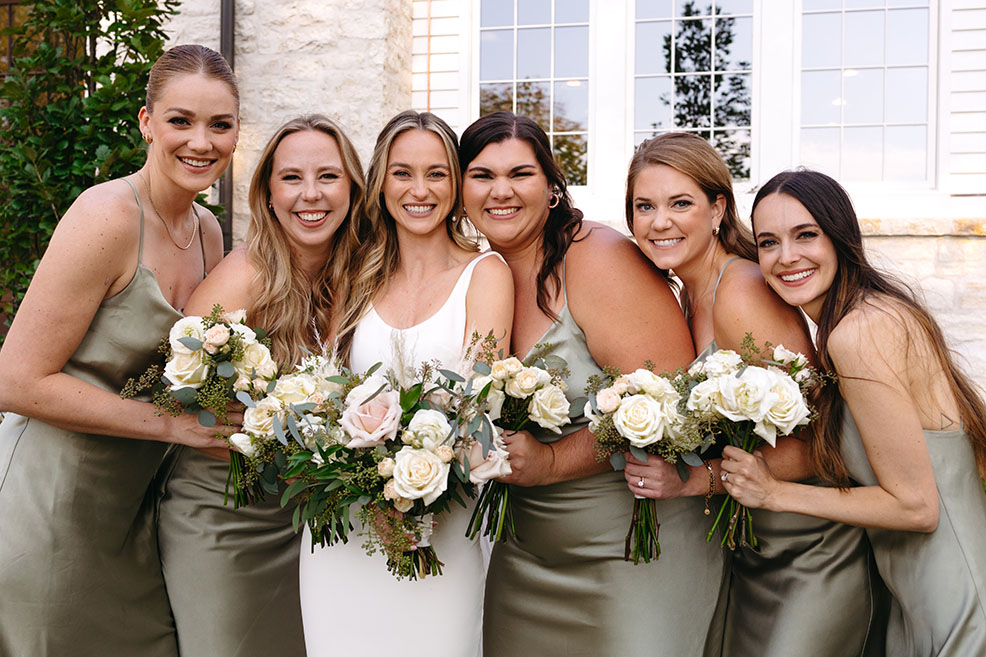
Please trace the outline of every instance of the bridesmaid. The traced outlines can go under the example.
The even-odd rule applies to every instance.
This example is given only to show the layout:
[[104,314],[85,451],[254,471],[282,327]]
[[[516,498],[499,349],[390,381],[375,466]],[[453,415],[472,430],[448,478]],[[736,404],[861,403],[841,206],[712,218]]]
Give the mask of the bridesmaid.
[[[336,286],[346,287],[348,257],[356,242],[356,222],[352,216],[364,196],[363,172],[354,147],[336,123],[319,114],[295,118],[279,128],[267,143],[251,181],[249,196],[251,213],[246,245],[231,252],[193,293],[186,308],[187,314],[207,315],[216,303],[228,310],[245,308],[249,325],[265,327],[271,337],[273,359],[283,367],[299,362],[305,348],[318,354],[331,336]],[[163,569],[174,614],[182,657],[300,656],[305,654],[297,575],[300,538],[292,529],[292,508],[282,508],[277,494],[237,510],[222,503],[228,465],[194,450],[181,450],[176,456],[160,505],[159,531]]]
[[221,230],[211,212],[193,203],[196,195],[214,183],[229,163],[238,135],[238,93],[233,73],[219,54],[202,46],[182,45],[165,52],[152,67],[144,104],[139,113],[141,132],[149,145],[146,164],[135,174],[88,188],[78,197],[58,224],[0,353],[0,407],[6,411],[0,434],[0,655],[177,656],[178,650],[154,532],[152,481],[171,442],[198,448],[220,448],[226,442],[191,416],[159,415],[149,401],[123,400],[118,394],[128,378],[141,375],[155,359],[157,346],[180,315],[193,289],[222,257]]
[[[484,334],[491,331],[508,343],[513,300],[509,271],[501,258],[489,252],[478,254],[478,244],[464,232],[467,225],[458,213],[461,179],[456,157],[457,141],[454,131],[435,114],[408,110],[393,117],[379,134],[368,171],[368,190],[361,234],[363,241],[352,262],[353,282],[339,332],[339,352],[353,371],[361,372],[378,363],[397,372],[436,359],[449,369],[457,369],[474,330]],[[311,534],[306,530],[300,561],[301,594],[308,651],[310,656],[426,654],[430,657],[474,657],[479,656],[484,574],[480,544],[465,537],[471,510],[454,504],[449,513],[439,517],[431,542],[444,564],[443,575],[414,581],[398,581],[387,571],[383,554],[366,555],[361,537],[323,549],[310,550]],[[424,632],[434,634],[426,648],[412,638]],[[348,618],[344,630],[334,620]]]
[[[818,358],[824,368],[839,375],[838,384],[822,388],[818,437],[811,454],[814,465],[834,487],[820,487],[777,481],[763,457],[726,447],[723,463],[727,491],[748,506],[801,513],[866,527],[882,577],[895,598],[887,638],[887,654],[897,657],[985,655],[986,651],[986,499],[980,478],[986,473],[986,407],[972,382],[956,367],[937,322],[903,285],[872,267],[865,257],[858,222],[847,194],[835,181],[821,173],[804,170],[780,173],[762,187],[754,200],[753,218],[761,268],[769,285],[789,304],[800,306],[818,325]],[[849,488],[850,479],[863,485]]]
[[[593,439],[581,418],[568,427],[565,438],[546,431],[515,433],[506,437],[513,474],[502,480],[510,484],[518,539],[495,544],[487,578],[483,652],[486,657],[544,654],[651,656],[658,645],[663,655],[700,656],[719,588],[722,569],[722,551],[704,541],[701,499],[688,497],[658,504],[663,553],[659,561],[636,565],[623,561],[624,538],[631,519],[633,500],[620,474],[595,459]],[[512,335],[512,351],[524,358],[538,343],[550,343],[571,369],[569,399],[580,397],[589,377],[608,364],[629,372],[651,359],[660,371],[686,365],[694,356],[688,331],[667,281],[626,238],[608,227],[582,221],[582,213],[573,207],[562,172],[552,155],[547,136],[534,121],[504,111],[482,117],[465,130],[460,147],[464,203],[468,216],[509,264],[513,278],[516,303]]]
[[[683,283],[681,297],[696,348],[702,347],[697,362],[722,348],[742,352],[742,341],[749,331],[759,345],[768,340],[814,359],[814,349],[805,323],[797,309],[787,305],[767,286],[756,262],[756,247],[749,231],[739,220],[728,169],[716,151],[702,138],[692,133],[668,133],[649,140],[640,145],[630,164],[627,185],[626,218],[641,251],[661,270],[672,270]],[[882,631],[874,631],[882,587],[870,567],[871,551],[861,529],[802,515],[753,511],[759,549],[743,547],[734,552],[717,615],[724,620],[724,632],[711,631],[706,654],[818,657],[882,655]],[[711,480],[721,493],[720,458],[705,462],[705,466],[693,467],[688,482],[682,482],[674,467],[658,457],[642,464],[629,454],[625,477],[630,488],[640,495],[658,499],[708,495]],[[776,447],[763,453],[776,476],[794,481],[809,478],[808,444],[796,438],[780,438]]]

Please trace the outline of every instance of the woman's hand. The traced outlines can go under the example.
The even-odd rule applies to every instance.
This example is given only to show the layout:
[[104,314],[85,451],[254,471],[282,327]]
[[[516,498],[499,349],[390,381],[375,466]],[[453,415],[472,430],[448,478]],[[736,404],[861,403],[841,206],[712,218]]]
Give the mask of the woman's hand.
[[551,483],[551,475],[554,462],[554,449],[549,445],[540,443],[528,431],[519,431],[515,432],[505,431],[502,436],[506,449],[509,453],[509,462],[512,471],[510,475],[496,480],[500,482],[528,487]]
[[185,414],[172,418],[171,429],[168,440],[175,443],[189,446],[210,457],[225,461],[229,461],[227,438],[241,429],[243,418],[242,410],[231,410],[227,412],[226,422],[210,427],[206,427],[200,424],[196,415]]
[[770,510],[777,491],[781,484],[772,474],[762,452],[758,450],[751,454],[732,446],[726,446],[723,451],[723,458],[721,463],[723,484],[727,492],[742,505],[752,508],[764,508]]
[[676,467],[658,456],[651,456],[646,463],[638,460],[629,452],[625,454],[626,460],[624,475],[630,489],[637,496],[656,499],[671,499],[687,495],[686,486],[678,474]]

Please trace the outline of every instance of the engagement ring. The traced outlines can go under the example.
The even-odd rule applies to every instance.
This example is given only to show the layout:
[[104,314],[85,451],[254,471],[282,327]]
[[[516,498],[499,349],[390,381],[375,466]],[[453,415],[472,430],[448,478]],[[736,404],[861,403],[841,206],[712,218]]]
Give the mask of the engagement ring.
[[722,481],[726,482],[729,473],[727,472],[723,472],[721,475],[721,477]]
[[643,478],[640,478],[637,485],[638,485],[638,488],[644,488],[644,482]]

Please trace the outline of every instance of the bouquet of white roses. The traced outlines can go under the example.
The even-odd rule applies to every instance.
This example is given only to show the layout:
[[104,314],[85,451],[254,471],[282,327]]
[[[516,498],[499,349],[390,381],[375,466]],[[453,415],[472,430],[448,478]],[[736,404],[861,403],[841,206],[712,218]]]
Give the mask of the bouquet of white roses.
[[[159,411],[177,415],[184,412],[197,414],[200,424],[209,427],[225,420],[228,403],[236,399],[246,403],[265,392],[272,384],[277,372],[263,329],[247,327],[246,313],[243,309],[227,313],[217,304],[207,317],[189,316],[181,318],[174,324],[160,349],[165,356],[165,366],[152,365],[139,379],[129,379],[120,395],[126,399],[148,388],[154,389],[152,398]],[[263,491],[258,487],[248,488],[240,481],[244,468],[242,456],[231,449],[230,473],[226,490],[232,484],[236,491],[235,502],[238,507]]]
[[[494,479],[511,474],[507,453],[498,437],[504,430],[521,431],[530,421],[559,435],[563,425],[570,423],[570,403],[565,394],[567,387],[563,377],[567,374],[567,363],[560,357],[548,354],[551,345],[538,345],[531,359],[532,365],[526,365],[514,357],[495,361],[487,367],[484,363],[477,363],[472,381],[473,389],[480,390],[478,401],[485,401],[488,415],[496,425],[496,441],[492,447],[487,446],[482,471],[485,483],[469,524],[467,536],[473,539],[483,528],[484,517],[486,519],[484,535],[488,535],[495,542],[504,538],[504,529],[511,536],[516,536],[509,494],[509,486]],[[478,477],[473,480],[478,484],[482,478]]]
[[[763,356],[748,333],[743,343],[747,353],[744,357],[730,350],[720,350],[704,361],[694,365],[688,373],[699,381],[693,386],[687,399],[686,408],[693,417],[711,423],[713,432],[724,437],[728,443],[751,453],[763,443],[775,446],[777,436],[791,435],[797,428],[809,424],[813,412],[807,401],[810,388],[817,379],[805,356],[791,352],[780,345],[774,348],[769,359]],[[734,550],[738,545],[758,546],[749,510],[727,495],[726,501],[721,508],[707,537],[710,541],[728,507],[729,521],[723,532],[722,544]]]
[[477,444],[492,442],[492,428],[468,382],[459,374],[425,363],[419,369],[411,382],[401,385],[392,371],[385,376],[376,373],[377,366],[357,376],[345,370],[341,375],[327,377],[328,382],[340,384],[340,389],[327,395],[325,408],[298,406],[295,410],[320,418],[301,429],[295,441],[306,446],[289,455],[286,477],[294,480],[285,491],[283,501],[298,497],[294,526],[307,522],[315,544],[324,546],[348,540],[353,515],[361,521],[367,539],[364,545],[369,555],[380,549],[387,558],[387,569],[397,577],[414,579],[441,574],[443,565],[430,542],[435,519],[450,508],[452,501],[466,507],[464,496],[474,496],[467,457]]
[[[597,457],[601,460],[608,458],[615,470],[623,470],[626,464],[624,453],[630,451],[638,460],[646,462],[650,456],[660,457],[673,464],[679,463],[679,459],[701,461],[695,454],[696,450],[709,448],[713,439],[701,424],[692,423],[683,411],[688,382],[685,376],[656,375],[650,369],[639,369],[625,376],[613,368],[604,368],[603,375],[591,377],[586,390],[588,397],[583,413],[590,419],[589,429],[594,434]],[[641,558],[646,562],[660,557],[659,528],[655,500],[635,495],[631,525],[626,538],[624,559],[638,563]]]

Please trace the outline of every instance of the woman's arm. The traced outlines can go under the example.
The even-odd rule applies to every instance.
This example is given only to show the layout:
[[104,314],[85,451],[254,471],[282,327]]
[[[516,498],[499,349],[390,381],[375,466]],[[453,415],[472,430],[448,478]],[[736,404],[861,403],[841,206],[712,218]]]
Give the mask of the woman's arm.
[[[753,262],[742,260],[729,264],[718,289],[713,313],[714,335],[718,347],[742,353],[746,334],[751,333],[757,345],[761,347],[768,341],[774,346],[781,345],[794,352],[804,354],[813,365],[817,359],[806,325],[798,309],[786,304],[766,285],[759,267]],[[710,489],[709,473],[705,466],[691,466],[688,482],[682,482],[675,467],[659,458],[651,458],[645,465],[630,455],[624,473],[628,483],[636,494],[657,499],[665,499],[684,496],[706,496]],[[787,481],[801,481],[812,475],[807,442],[795,437],[778,438],[776,447],[762,450],[773,475]],[[716,494],[724,491],[721,480],[721,459],[709,460],[713,470]],[[644,489],[636,486],[642,478],[645,482]]]
[[84,192],[59,222],[0,352],[0,408],[36,419],[61,428],[86,433],[171,442],[208,447],[223,444],[212,429],[201,427],[193,416],[159,416],[151,403],[122,399],[116,394],[61,372],[82,341],[102,301],[123,289],[135,275],[140,225],[134,220],[138,210],[131,196],[116,189],[123,183],[110,182]]
[[939,504],[934,474],[916,406],[906,382],[906,373],[912,370],[909,360],[916,351],[907,347],[907,330],[899,317],[865,304],[847,316],[830,335],[828,349],[839,376],[839,387],[859,430],[869,463],[878,481],[879,485],[852,488],[847,491],[776,481],[760,454],[755,457],[733,449],[724,452],[723,469],[729,473],[725,489],[743,504],[779,511],[792,511],[855,525],[890,529],[929,532],[937,528]]
[[[666,281],[629,239],[612,229],[588,222],[582,232],[588,234],[572,244],[566,258],[566,288],[570,312],[585,335],[590,353],[599,365],[617,367],[626,372],[642,367],[648,359],[655,364],[657,371],[671,371],[690,362],[695,356],[687,326],[676,300]],[[585,427],[549,445],[541,444],[526,432],[519,432],[505,437],[513,473],[502,481],[523,485],[541,485],[574,479],[611,470],[610,463],[596,461],[593,435]]]
[[463,343],[468,345],[474,332],[484,336],[491,331],[498,341],[498,349],[502,349],[505,358],[510,352],[510,338],[514,308],[514,294],[513,281],[509,267],[496,255],[484,257],[476,264],[466,297],[466,332]]

